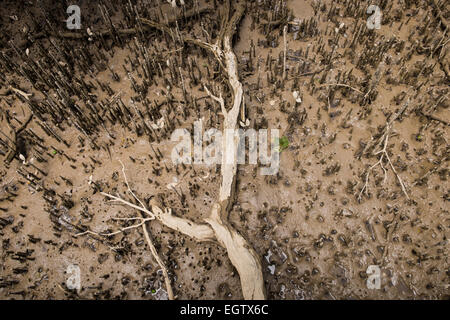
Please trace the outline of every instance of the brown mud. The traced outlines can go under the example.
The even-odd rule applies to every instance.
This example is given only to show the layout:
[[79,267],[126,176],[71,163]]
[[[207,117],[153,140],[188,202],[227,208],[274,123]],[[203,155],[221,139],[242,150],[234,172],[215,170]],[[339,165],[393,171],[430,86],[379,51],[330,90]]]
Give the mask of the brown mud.
[[[448,299],[450,295],[449,244],[449,114],[448,105],[449,83],[449,5],[444,1],[377,1],[383,15],[379,31],[366,28],[368,1],[260,0],[245,2],[246,11],[236,30],[233,49],[238,61],[238,72],[244,91],[246,118],[251,129],[277,128],[290,144],[281,152],[279,173],[273,176],[259,175],[261,165],[238,165],[235,190],[228,221],[253,248],[261,264],[267,299]],[[219,106],[202,87],[205,83],[217,96],[221,90],[229,110],[234,100],[222,68],[210,51],[184,43],[179,37],[188,37],[212,43],[220,34],[224,1],[186,1],[183,7],[177,0],[177,9],[163,1],[80,1],[82,30],[65,29],[66,7],[63,3],[3,1],[0,5],[0,206],[0,299],[167,299],[162,271],[149,251],[142,228],[131,229],[111,237],[89,234],[76,236],[84,231],[112,232],[131,225],[133,221],[117,222],[111,218],[141,216],[136,210],[109,202],[101,192],[120,195],[130,201],[120,162],[122,160],[132,191],[148,205],[152,198],[178,216],[202,224],[218,199],[221,182],[220,166],[172,165],[171,152],[176,144],[169,140],[175,128],[192,128],[193,122],[203,118],[205,128],[222,128],[224,119]],[[167,269],[174,294],[179,299],[243,299],[240,277],[221,245],[215,240],[199,242],[156,221],[147,223],[152,240]],[[381,267],[381,289],[368,289],[366,269],[372,264]],[[67,288],[67,268],[74,263],[81,270],[81,290]],[[139,23],[141,17],[170,26],[171,35]],[[286,27],[286,62],[284,66],[283,27]],[[86,31],[88,25],[95,35],[88,39]],[[302,102],[296,102],[293,92],[298,91]]]

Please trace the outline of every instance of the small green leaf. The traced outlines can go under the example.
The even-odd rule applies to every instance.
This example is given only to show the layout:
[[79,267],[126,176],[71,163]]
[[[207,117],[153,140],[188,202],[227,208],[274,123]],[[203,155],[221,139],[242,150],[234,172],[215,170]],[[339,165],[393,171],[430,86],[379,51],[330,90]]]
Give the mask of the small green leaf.
[[287,149],[289,145],[289,141],[287,137],[284,136],[279,139],[278,138],[279,147],[279,151],[280,153],[286,149]]
[[56,149],[55,151],[54,149],[52,152],[53,155],[56,155],[57,153]]
[[284,136],[280,139],[280,143],[282,150],[288,148],[289,144],[288,138]]

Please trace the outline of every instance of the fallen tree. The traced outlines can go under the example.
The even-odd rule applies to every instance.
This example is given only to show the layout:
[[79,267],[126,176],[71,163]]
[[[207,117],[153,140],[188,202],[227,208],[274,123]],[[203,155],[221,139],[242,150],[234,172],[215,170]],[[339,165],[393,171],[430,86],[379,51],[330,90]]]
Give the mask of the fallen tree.
[[[224,136],[221,171],[222,179],[219,194],[219,198],[213,206],[209,217],[204,220],[211,228],[216,239],[225,248],[232,263],[239,273],[244,299],[265,299],[265,294],[261,263],[256,253],[243,237],[233,228],[228,224],[228,215],[235,196],[234,192],[236,180],[238,136],[228,137]],[[224,70],[233,93],[233,101],[231,110],[226,110],[224,99],[220,96],[216,97],[208,91],[211,97],[220,103],[222,112],[224,116],[223,130],[237,128],[239,114],[243,115],[244,101],[242,84],[239,80],[237,59],[232,48],[232,41],[237,25],[246,11],[242,2],[237,3],[233,14],[230,19],[231,11],[230,1],[225,1],[221,28],[221,32],[213,45],[196,39],[185,38],[184,41],[201,47],[210,51],[216,58]],[[152,211],[164,212],[155,216],[163,223],[170,219],[172,228],[188,235],[192,236],[194,229],[198,231],[202,230],[201,240],[210,238],[211,234],[203,225],[197,225],[180,218],[174,219],[172,215],[168,218],[167,211],[158,210],[157,206],[153,204]],[[164,32],[168,31],[167,27],[157,23],[142,19],[143,23],[154,27]]]
[[[216,241],[227,250],[229,259],[239,273],[243,296],[246,299],[262,299],[266,297],[260,259],[254,250],[242,235],[229,224],[228,220],[229,212],[235,198],[235,186],[236,182],[238,137],[225,135],[222,148],[221,182],[218,199],[213,205],[209,216],[204,219],[204,223],[195,223],[187,219],[173,216],[170,208],[162,209],[160,204],[156,198],[152,198],[149,203],[149,209],[129,190],[140,205],[136,205],[121,198],[107,193],[102,194],[110,199],[131,207],[142,212],[150,217],[155,218],[167,227],[182,233],[199,241]],[[238,63],[232,47],[232,41],[237,26],[246,11],[243,2],[236,3],[233,14],[229,0],[225,2],[222,16],[221,31],[216,40],[213,44],[197,39],[186,37],[182,37],[183,42],[200,47],[212,53],[220,65],[228,81],[229,86],[232,91],[232,108],[228,111],[221,93],[218,97],[212,94],[205,85],[205,88],[211,98],[219,103],[224,117],[223,127],[224,131],[237,128],[239,115],[244,123],[244,103],[243,88],[238,75]],[[140,19],[143,24],[173,35],[172,31],[169,26],[145,19]],[[165,268],[157,254],[152,250],[153,255],[161,266],[166,280],[167,291],[171,291],[170,286]],[[144,228],[148,244],[153,248],[146,229]]]

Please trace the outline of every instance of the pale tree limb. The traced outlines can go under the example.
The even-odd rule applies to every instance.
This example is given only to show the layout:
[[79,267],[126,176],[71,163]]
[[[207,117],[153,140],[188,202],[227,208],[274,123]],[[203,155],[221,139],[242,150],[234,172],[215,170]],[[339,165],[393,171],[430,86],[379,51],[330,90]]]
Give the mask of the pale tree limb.
[[[142,208],[146,208],[146,207],[142,201],[134,194],[129,185],[125,171],[125,167],[122,161],[120,159],[119,161],[122,166],[122,171],[124,178],[125,181],[128,189],[127,189],[130,194],[139,202]],[[152,214],[149,215],[154,218],[154,215]]]
[[[237,150],[239,137],[237,135],[229,136],[225,134],[223,141],[223,146],[221,171],[222,179],[219,192],[219,199],[213,206],[210,217],[205,219],[209,226],[192,224],[187,220],[172,216],[168,210],[163,211],[152,206],[153,213],[158,212],[155,216],[167,226],[171,224],[172,228],[201,240],[216,238],[220,244],[226,248],[231,261],[238,271],[241,282],[244,299],[265,299],[265,291],[261,264],[258,256],[254,250],[241,235],[228,224],[228,213],[234,200],[237,166]],[[226,0],[224,4],[224,11],[219,35],[214,45],[203,41],[183,36],[180,40],[186,43],[195,45],[210,51],[216,59],[227,77],[232,92],[233,100],[232,108],[227,111],[222,97],[215,97],[206,89],[214,100],[220,103],[224,118],[223,131],[236,130],[239,113],[244,106],[243,87],[238,75],[238,62],[232,48],[232,39],[238,24],[245,12],[245,7],[242,2],[238,2],[231,18],[230,17],[231,8],[230,1]],[[149,20],[140,18],[141,23],[157,29],[170,35],[175,39],[174,33],[169,26]]]
[[182,218],[172,215],[171,210],[166,208],[164,211],[161,209],[159,204],[154,198],[150,200],[150,204],[152,211],[157,219],[163,224],[167,227],[173,229],[190,237],[198,241],[215,241],[215,236],[214,232],[210,226],[206,224],[198,224],[187,219]]
[[10,85],[9,85],[4,93],[0,92],[0,96],[5,96],[9,94],[7,93],[13,92],[17,94],[18,95],[22,96],[25,100],[29,101],[30,99],[33,95],[32,93],[27,93],[21,90]]
[[409,201],[410,198],[406,190],[406,186],[398,173],[392,163],[387,150],[389,135],[389,130],[390,132],[392,121],[386,124],[385,131],[379,141],[383,141],[383,146],[381,150],[373,152],[373,155],[377,155],[381,154],[379,160],[368,169],[366,173],[365,182],[362,188],[359,193],[358,197],[358,201],[361,202],[363,191],[368,196],[368,186],[369,176],[373,168],[374,168],[379,164],[384,173],[384,182],[386,181],[387,173],[386,169],[383,165],[383,161],[385,158],[388,162],[397,179],[400,184],[402,191]]
[[396,176],[398,181],[401,186],[402,190],[404,194],[407,198],[409,201],[410,199],[410,198],[406,190],[405,184],[404,183],[400,176],[397,172],[392,163],[390,158],[387,154],[387,152],[386,151],[386,156],[390,165],[391,168]]
[[387,172],[383,165],[383,162],[387,145],[388,140],[388,136],[387,134],[384,140],[384,145],[383,149],[375,153],[375,154],[379,154],[381,151],[381,155],[379,159],[376,163],[369,167],[366,173],[364,186],[363,187],[360,191],[359,196],[358,194],[358,199],[359,203],[361,201],[363,192],[365,191],[365,193],[368,197],[368,183],[370,174],[373,168],[374,169],[378,164],[381,167],[384,173],[384,183],[386,180]]
[[214,100],[219,103],[222,112],[225,118],[227,115],[227,111],[225,107],[225,103],[223,97],[222,98],[222,94],[220,91],[219,97],[214,96],[209,90],[205,84],[204,87],[204,88],[208,95]]
[[135,217],[133,218],[111,218],[114,220],[138,220],[142,221],[138,224],[123,228],[121,228],[117,231],[108,233],[97,232],[90,230],[89,230],[75,234],[74,237],[83,236],[81,235],[90,234],[100,236],[108,237],[116,235],[125,232],[125,231],[141,227],[143,225],[148,221],[154,220],[154,218],[143,218]]
[[209,225],[203,224],[198,224],[186,219],[177,217],[172,215],[171,209],[162,210],[159,203],[154,199],[150,199],[151,212],[148,209],[137,206],[132,203],[115,196],[107,193],[101,192],[101,194],[111,199],[118,202],[135,209],[145,213],[156,218],[163,224],[169,228],[174,229],[199,241],[213,241],[215,238],[214,233]]
[[[238,271],[240,277],[243,295],[245,299],[265,299],[265,291],[261,264],[259,258],[254,250],[241,235],[228,224],[228,213],[231,205],[234,200],[234,190],[236,181],[238,136],[234,135],[231,137],[225,134],[223,146],[221,172],[222,176],[222,181],[220,186],[218,202],[213,205],[210,217],[204,220],[210,224],[214,231],[218,241],[227,249],[228,255],[232,263]],[[243,88],[239,78],[237,69],[238,63],[232,48],[232,39],[237,25],[244,13],[245,9],[242,4],[238,4],[235,13],[227,23],[224,29],[222,45],[223,49],[224,63],[228,77],[228,80],[233,92],[233,104],[231,109],[224,114],[225,117],[223,126],[224,132],[231,129],[236,129],[240,109],[243,102]],[[229,1],[226,1],[226,8],[229,9]],[[229,13],[225,12],[225,16]]]
[[17,94],[21,96],[26,100],[29,101],[31,96],[34,94],[29,94],[19,89],[15,88],[11,86],[10,89]]
[[116,201],[123,204],[131,207],[135,209],[145,213],[151,216],[154,214],[150,211],[144,208],[142,208],[136,205],[121,198],[107,193],[101,192],[101,194],[111,199],[111,201]]
[[174,298],[173,292],[167,270],[163,261],[159,256],[157,251],[151,239],[146,226],[146,223],[150,221],[155,219],[155,215],[150,211],[146,207],[142,201],[138,198],[132,190],[129,184],[125,171],[125,167],[123,163],[119,160],[122,166],[122,172],[127,186],[127,190],[138,202],[142,206],[138,206],[119,197],[115,196],[102,192],[101,194],[113,200],[126,205],[144,213],[148,215],[148,218],[141,218],[137,217],[131,218],[116,218],[116,220],[138,220],[142,221],[138,224],[124,228],[122,228],[118,231],[110,233],[100,233],[94,232],[89,230],[75,235],[76,236],[87,234],[92,234],[102,236],[110,236],[118,234],[135,228],[142,227],[143,233],[152,255],[160,267],[164,276],[165,284],[168,295],[169,300],[173,300]]
[[[152,254],[162,270],[165,281],[165,284],[168,295],[169,300],[173,300],[174,297],[167,270],[164,263],[159,256],[157,251],[152,242],[145,223],[142,226],[145,238]],[[146,207],[142,201],[134,194],[129,185],[125,171],[124,164],[119,160],[122,166],[122,171],[129,193],[140,203],[142,208],[146,209]],[[154,218],[153,214],[149,215]]]
[[220,205],[216,203],[209,218],[204,220],[211,225],[220,244],[227,249],[228,257],[239,273],[243,295],[245,299],[261,300],[265,299],[265,292],[264,283],[262,275],[260,259],[256,253],[249,245],[247,241],[235,230],[231,226],[224,224],[220,216]]
[[155,259],[161,268],[163,273],[166,288],[168,295],[169,300],[174,300],[174,297],[170,281],[167,270],[164,264],[164,263],[159,256],[158,253],[151,240],[149,233],[145,224],[143,224],[142,227],[144,234],[146,240],[152,254]]

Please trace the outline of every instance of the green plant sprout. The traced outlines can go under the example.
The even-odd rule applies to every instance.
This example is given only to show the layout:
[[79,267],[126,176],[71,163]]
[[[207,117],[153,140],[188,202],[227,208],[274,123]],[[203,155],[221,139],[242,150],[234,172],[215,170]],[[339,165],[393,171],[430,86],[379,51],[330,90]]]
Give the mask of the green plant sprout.
[[279,139],[278,138],[279,146],[279,151],[280,153],[286,149],[287,149],[289,145],[289,141],[287,137],[284,136]]

